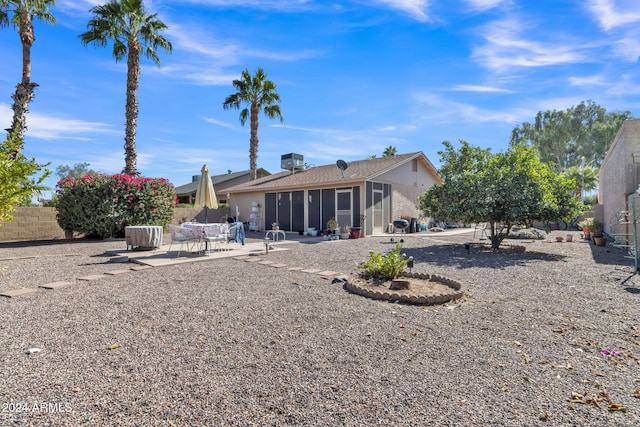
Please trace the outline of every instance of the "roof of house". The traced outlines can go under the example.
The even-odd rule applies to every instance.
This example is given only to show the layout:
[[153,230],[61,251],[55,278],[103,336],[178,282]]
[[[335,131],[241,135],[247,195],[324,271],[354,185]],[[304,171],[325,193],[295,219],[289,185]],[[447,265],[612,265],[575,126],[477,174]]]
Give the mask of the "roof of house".
[[[250,170],[244,170],[246,171],[232,172],[224,174],[210,176],[214,187],[217,185],[219,186],[224,183],[246,175],[250,175]],[[189,183],[175,187],[176,192],[177,196],[194,193],[197,191],[198,182],[199,179]],[[263,174],[270,175],[269,172],[262,168],[258,168],[258,174]]]
[[441,183],[442,179],[433,165],[421,151],[413,153],[354,161],[350,162],[347,169],[343,172],[334,164],[313,167],[303,170],[285,171],[240,184],[227,189],[229,192],[238,193],[273,190],[282,190],[315,187],[354,185],[377,177],[406,163],[416,159],[423,164],[426,169],[433,174],[436,181]]

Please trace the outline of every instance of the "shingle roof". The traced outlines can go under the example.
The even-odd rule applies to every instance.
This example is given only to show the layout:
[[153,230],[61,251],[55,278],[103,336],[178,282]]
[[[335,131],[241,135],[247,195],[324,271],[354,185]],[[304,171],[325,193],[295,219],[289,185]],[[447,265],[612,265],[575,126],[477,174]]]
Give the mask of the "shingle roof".
[[[223,174],[211,176],[212,182],[215,188],[215,186],[242,176],[251,174],[249,170],[234,172]],[[177,195],[181,195],[195,193],[197,189],[198,184],[198,180],[186,184],[175,187],[176,193]],[[269,172],[261,168],[259,170],[263,173],[269,175]]]
[[275,190],[298,189],[312,187],[318,187],[352,185],[371,179],[414,159],[418,159],[434,176],[437,182],[442,182],[435,168],[422,152],[413,153],[362,160],[353,161],[348,164],[348,168],[344,171],[344,178],[341,170],[335,164],[312,167],[305,170],[285,171],[240,184],[227,189],[228,192],[238,193]]

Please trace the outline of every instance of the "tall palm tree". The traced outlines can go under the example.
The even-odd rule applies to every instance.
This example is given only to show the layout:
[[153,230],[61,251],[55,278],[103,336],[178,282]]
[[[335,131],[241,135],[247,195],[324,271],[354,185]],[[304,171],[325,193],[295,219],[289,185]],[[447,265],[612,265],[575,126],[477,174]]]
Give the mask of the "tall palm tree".
[[261,111],[270,119],[279,118],[282,123],[284,120],[279,107],[280,97],[276,90],[276,84],[268,79],[262,68],[258,67],[253,77],[246,68],[242,73],[240,79],[235,79],[232,84],[238,91],[238,92],[228,96],[223,103],[223,107],[225,110],[233,108],[240,109],[241,104],[248,106],[240,111],[240,122],[243,127],[248,117],[250,118],[250,145],[249,149],[250,167],[250,172],[253,180],[257,178],[258,125],[258,116]]
[[126,101],[125,114],[126,121],[125,128],[125,167],[122,172],[134,176],[138,176],[136,147],[135,143],[138,112],[138,103],[137,92],[139,87],[140,59],[141,53],[160,67],[160,61],[156,51],[160,47],[171,54],[173,45],[160,34],[168,28],[163,22],[156,18],[157,14],[147,14],[142,0],[112,0],[106,4],[93,7],[90,11],[95,15],[88,23],[88,31],[79,36],[84,45],[91,44],[100,47],[105,47],[109,41],[113,41],[113,55],[118,62],[127,57]]
[[34,90],[38,85],[31,81],[31,48],[35,40],[35,33],[32,19],[37,18],[47,23],[54,24],[56,19],[49,11],[48,7],[54,5],[55,0],[0,0],[0,27],[14,26],[18,31],[22,46],[22,77],[16,88],[16,92],[12,95],[13,103],[12,107],[13,113],[12,123],[7,130],[9,136],[13,135],[18,139],[22,141],[26,130],[26,115],[28,111],[28,106],[34,96]]

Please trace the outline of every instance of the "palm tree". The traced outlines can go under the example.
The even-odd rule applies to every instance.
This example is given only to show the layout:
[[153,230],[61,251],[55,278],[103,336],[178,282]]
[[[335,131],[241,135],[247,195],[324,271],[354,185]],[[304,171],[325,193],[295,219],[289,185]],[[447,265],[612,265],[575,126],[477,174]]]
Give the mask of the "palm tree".
[[164,23],[156,18],[157,14],[147,14],[144,7],[143,0],[112,0],[106,4],[93,7],[90,11],[95,15],[88,23],[88,31],[79,36],[84,46],[91,43],[99,47],[105,47],[110,40],[113,42],[113,55],[118,62],[127,57],[126,101],[125,114],[126,121],[125,128],[125,166],[123,173],[133,176],[139,175],[136,163],[137,156],[135,143],[138,112],[138,103],[137,92],[139,87],[140,59],[141,53],[160,67],[160,61],[156,51],[160,47],[171,54],[173,45],[160,34],[168,28]]
[[572,166],[565,169],[564,174],[567,178],[574,179],[576,183],[575,193],[576,197],[582,198],[584,193],[590,192],[594,190],[598,187],[598,169],[590,166]]
[[397,154],[397,150],[396,147],[392,146],[388,146],[384,151],[383,153],[383,157],[391,156],[395,156]]
[[243,127],[248,117],[250,118],[250,146],[249,150],[250,166],[250,172],[253,180],[257,178],[258,125],[258,116],[261,111],[270,119],[279,118],[282,123],[284,120],[279,108],[280,97],[276,90],[276,84],[268,79],[262,68],[258,67],[253,77],[246,68],[241,75],[241,79],[237,79],[233,81],[233,85],[239,92],[228,96],[223,103],[224,110],[234,108],[239,110],[242,103],[248,106],[240,111],[240,122]]
[[[22,76],[21,81],[16,87],[16,92],[12,95],[13,103],[12,107],[13,113],[12,123],[7,130],[9,136],[13,135],[19,140],[23,140],[26,129],[26,115],[28,111],[28,106],[34,96],[34,90],[38,85],[30,80],[31,76],[31,48],[35,40],[35,33],[32,19],[37,18],[47,23],[55,24],[55,17],[49,12],[48,7],[54,4],[56,0],[0,0],[0,27],[14,26],[18,31],[22,46]],[[22,146],[15,154],[19,153]]]

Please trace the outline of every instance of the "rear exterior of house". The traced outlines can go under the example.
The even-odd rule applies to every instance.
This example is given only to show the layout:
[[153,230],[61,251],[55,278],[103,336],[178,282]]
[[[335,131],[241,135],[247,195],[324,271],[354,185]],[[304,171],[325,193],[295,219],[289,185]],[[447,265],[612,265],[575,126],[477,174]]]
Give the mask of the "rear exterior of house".
[[[605,226],[604,232],[615,238],[619,235],[629,235],[633,234],[632,225],[621,223],[620,219],[622,212],[631,210],[631,197],[638,197],[636,192],[640,185],[640,119],[631,119],[625,121],[619,130],[614,141],[608,151],[599,172],[599,184],[598,203],[595,208],[595,216],[602,221]],[[636,209],[636,214],[640,213],[640,205]]]
[[417,198],[433,185],[443,182],[431,162],[420,152],[384,157],[351,162],[342,169],[335,164],[308,168],[290,168],[284,172],[229,188],[231,211],[237,213],[239,220],[250,223],[250,229],[258,231],[271,228],[272,223],[277,222],[282,231],[304,232],[311,228],[322,231],[330,219],[335,218],[341,226],[362,227],[362,235],[378,234],[388,230],[389,223],[403,216],[419,218],[421,214],[417,206]]

